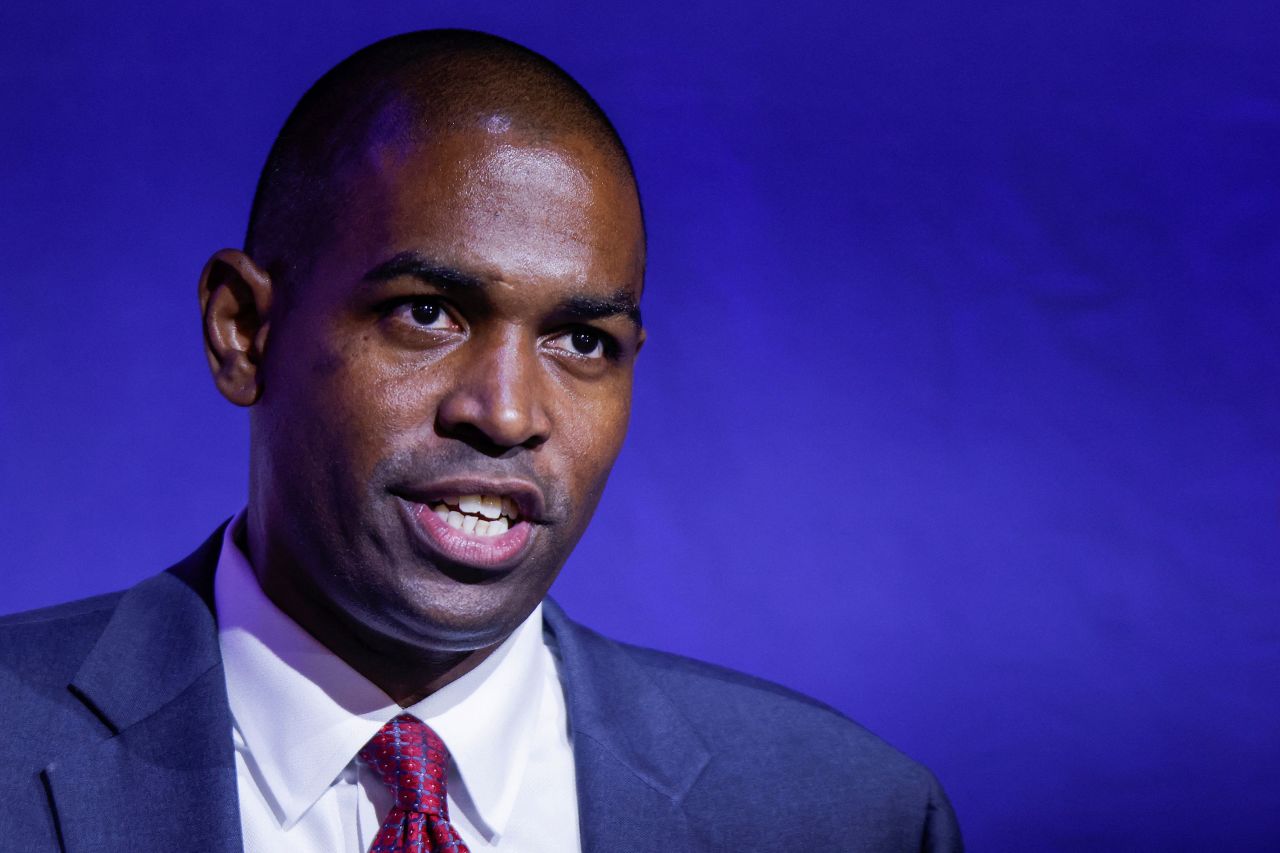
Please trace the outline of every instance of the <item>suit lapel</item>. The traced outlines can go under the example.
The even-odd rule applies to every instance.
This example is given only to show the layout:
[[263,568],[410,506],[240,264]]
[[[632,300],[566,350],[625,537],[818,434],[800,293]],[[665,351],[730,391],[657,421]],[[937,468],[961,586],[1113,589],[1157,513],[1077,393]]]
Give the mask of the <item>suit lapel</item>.
[[583,853],[649,849],[684,851],[694,849],[683,799],[710,758],[707,748],[677,708],[639,664],[618,645],[572,622],[552,600],[544,605],[545,620],[560,657],[574,748]]
[[221,529],[187,560],[125,592],[103,633],[74,678],[70,689],[105,726],[102,741],[72,746],[43,770],[66,853],[91,850],[187,849],[228,853],[241,849],[230,717],[214,619],[210,605],[212,576],[222,536]]

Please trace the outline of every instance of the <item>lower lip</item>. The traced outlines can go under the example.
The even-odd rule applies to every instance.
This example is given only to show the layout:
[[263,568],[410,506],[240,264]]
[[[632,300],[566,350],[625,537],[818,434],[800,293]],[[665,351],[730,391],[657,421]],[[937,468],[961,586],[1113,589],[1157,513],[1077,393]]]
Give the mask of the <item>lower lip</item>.
[[404,500],[404,505],[418,528],[425,534],[425,538],[441,556],[454,563],[479,568],[498,570],[510,568],[517,564],[528,548],[532,538],[532,526],[526,522],[518,522],[505,533],[495,536],[479,536],[454,528],[442,519],[428,505]]

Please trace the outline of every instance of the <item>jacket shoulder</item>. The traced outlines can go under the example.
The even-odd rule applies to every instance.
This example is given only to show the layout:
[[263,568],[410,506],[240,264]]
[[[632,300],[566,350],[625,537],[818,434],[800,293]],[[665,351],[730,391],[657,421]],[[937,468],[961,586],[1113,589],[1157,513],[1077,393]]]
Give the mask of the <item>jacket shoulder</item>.
[[741,815],[763,810],[797,829],[793,834],[803,849],[960,851],[962,846],[952,807],[932,772],[841,712],[823,703],[770,681],[690,658],[624,644],[619,644],[671,701],[705,743],[712,758],[689,796],[690,808],[706,816],[704,841],[714,849],[753,849],[759,828]]
[[0,617],[0,672],[27,680],[48,681],[65,685],[73,674],[76,667],[103,631],[123,593],[115,592]]
[[112,611],[123,593],[122,591],[108,593],[40,608],[8,614],[0,616],[0,631],[5,631],[15,626],[37,623],[60,622],[76,619],[93,614]]
[[824,703],[779,684],[721,666],[670,653],[624,644],[619,644],[663,690],[709,743],[747,740],[756,744],[779,742],[797,757],[808,757],[808,752],[835,753],[863,767],[875,766],[878,775],[899,777],[905,781],[923,781],[929,774],[925,768],[846,715]]
[[[0,766],[34,771],[46,764],[59,742],[81,742],[101,725],[85,709],[69,687],[84,660],[106,628],[122,594],[114,593],[0,617],[0,733]],[[0,784],[7,797],[26,795],[25,788],[15,794],[11,786],[24,784],[29,777],[19,774]]]

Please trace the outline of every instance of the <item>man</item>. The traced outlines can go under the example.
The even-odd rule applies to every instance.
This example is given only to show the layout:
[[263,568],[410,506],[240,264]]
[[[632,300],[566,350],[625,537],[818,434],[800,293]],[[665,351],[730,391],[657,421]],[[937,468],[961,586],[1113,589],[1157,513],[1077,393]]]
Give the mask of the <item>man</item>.
[[7,618],[0,629],[0,703],[4,724],[0,837],[8,850],[328,851],[955,850],[961,846],[952,811],[932,775],[836,712],[770,684],[685,659],[616,644],[570,621],[545,595],[592,514],[627,427],[633,365],[645,338],[639,310],[646,250],[638,191],[622,141],[589,95],[548,60],[492,35],[435,30],[386,39],[345,60],[306,93],[275,142],[260,181],[244,249],[216,252],[199,281],[206,351],[217,389],[251,414],[250,492],[246,509],[183,562],[125,592]]

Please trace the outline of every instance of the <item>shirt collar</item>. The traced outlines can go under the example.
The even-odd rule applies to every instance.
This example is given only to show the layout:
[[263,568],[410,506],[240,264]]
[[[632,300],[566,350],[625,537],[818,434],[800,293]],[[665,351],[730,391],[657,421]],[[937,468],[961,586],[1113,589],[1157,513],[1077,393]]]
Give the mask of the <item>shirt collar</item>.
[[452,757],[449,796],[491,841],[501,835],[511,814],[532,746],[547,658],[543,652],[541,604],[480,666],[405,710],[276,607],[262,591],[232,532],[242,528],[243,511],[226,529],[214,580],[214,597],[231,712],[259,785],[284,829],[291,827],[323,794],[382,725],[401,712],[411,713],[429,724],[445,742]]

